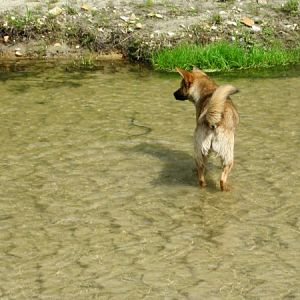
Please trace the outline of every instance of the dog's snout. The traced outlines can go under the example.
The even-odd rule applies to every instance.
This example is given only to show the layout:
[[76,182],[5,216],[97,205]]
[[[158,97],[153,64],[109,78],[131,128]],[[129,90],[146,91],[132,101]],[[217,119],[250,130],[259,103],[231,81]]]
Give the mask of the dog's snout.
[[187,99],[181,92],[180,88],[179,90],[178,90],[174,92],[174,96],[176,100],[181,100],[182,101]]

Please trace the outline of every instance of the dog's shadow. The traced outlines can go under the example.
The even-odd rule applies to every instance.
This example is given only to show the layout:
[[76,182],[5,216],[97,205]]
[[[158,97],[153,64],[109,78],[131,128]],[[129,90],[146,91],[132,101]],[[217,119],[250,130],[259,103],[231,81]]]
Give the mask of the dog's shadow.
[[[157,178],[152,181],[152,185],[182,185],[198,187],[198,184],[195,166],[194,159],[191,155],[183,151],[170,149],[164,145],[160,144],[154,144],[142,143],[132,148],[132,151],[141,153],[152,156],[159,159],[163,162],[163,167],[159,174]],[[207,178],[208,183],[211,187],[211,182],[210,178]]]

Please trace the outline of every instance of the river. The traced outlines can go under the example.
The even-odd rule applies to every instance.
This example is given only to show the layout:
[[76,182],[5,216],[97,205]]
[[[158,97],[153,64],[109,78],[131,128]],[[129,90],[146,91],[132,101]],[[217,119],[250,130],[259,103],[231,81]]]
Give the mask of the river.
[[0,299],[265,299],[300,299],[300,225],[299,214],[300,202],[299,139],[300,117],[300,68],[255,74],[246,72],[213,75],[218,83],[231,83],[242,91],[233,97],[241,119],[236,135],[235,164],[229,178],[230,192],[219,191],[220,162],[214,155],[209,160],[207,189],[198,188],[193,159],[193,132],[195,124],[195,112],[191,103],[173,100],[173,92],[179,87],[180,75],[154,72],[143,67],[113,62],[100,63],[96,71],[82,72],[70,70],[63,63],[28,63],[0,64],[0,126],[1,130],[0,167]]

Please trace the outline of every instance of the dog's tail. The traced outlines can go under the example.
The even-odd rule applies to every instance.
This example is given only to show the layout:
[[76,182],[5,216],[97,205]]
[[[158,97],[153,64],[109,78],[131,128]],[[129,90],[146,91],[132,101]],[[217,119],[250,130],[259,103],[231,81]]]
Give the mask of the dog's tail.
[[213,128],[221,121],[222,115],[224,111],[226,99],[230,96],[240,91],[235,87],[231,85],[227,84],[225,85],[219,86],[214,92],[206,107],[199,118],[200,119],[205,116],[206,121],[208,122],[209,126]]

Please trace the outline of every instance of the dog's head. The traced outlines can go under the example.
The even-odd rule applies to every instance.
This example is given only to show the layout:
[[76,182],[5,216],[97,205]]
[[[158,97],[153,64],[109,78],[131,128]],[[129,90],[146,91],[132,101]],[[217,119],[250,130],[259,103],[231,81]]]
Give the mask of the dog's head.
[[210,81],[208,77],[204,72],[199,69],[194,67],[193,71],[191,72],[184,70],[180,68],[176,68],[176,70],[182,77],[181,85],[179,89],[174,92],[174,96],[176,100],[182,100],[180,101],[189,100],[195,103],[200,97],[201,92],[203,84],[204,83]]

